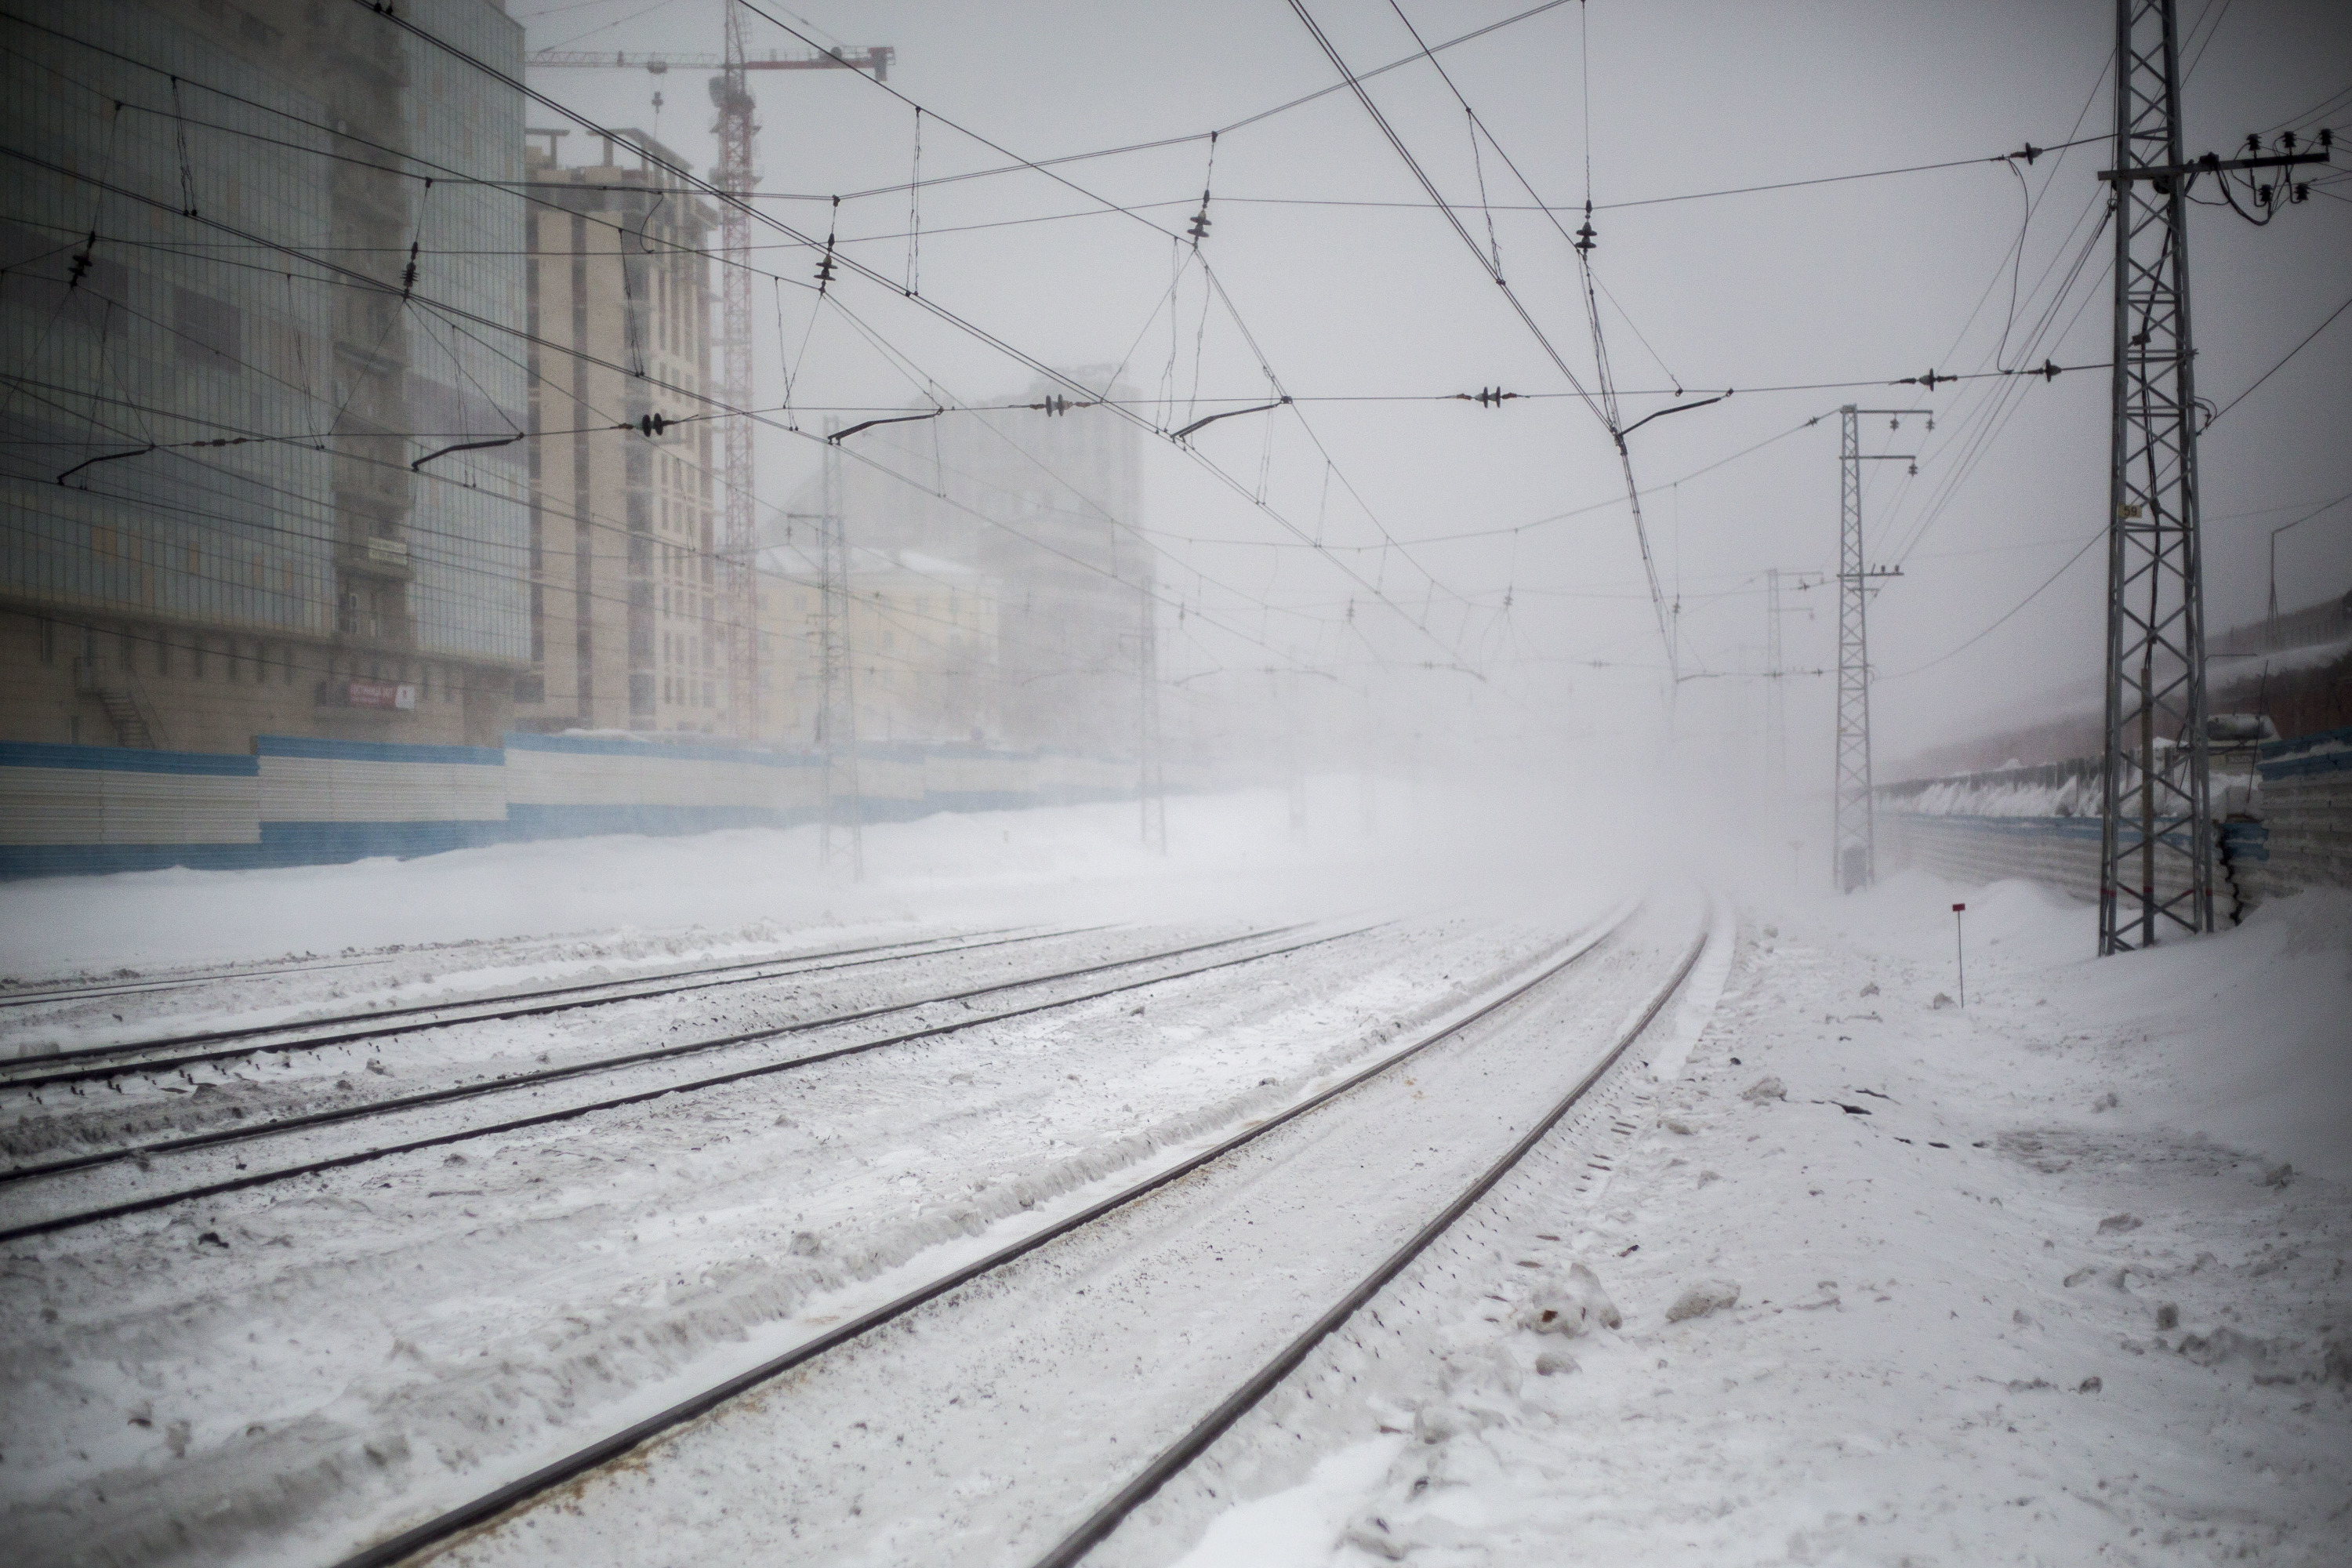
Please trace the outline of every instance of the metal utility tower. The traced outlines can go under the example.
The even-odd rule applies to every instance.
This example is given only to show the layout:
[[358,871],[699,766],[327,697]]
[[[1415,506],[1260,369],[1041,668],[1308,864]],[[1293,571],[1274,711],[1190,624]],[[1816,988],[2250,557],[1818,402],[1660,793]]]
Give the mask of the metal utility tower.
[[1861,463],[1874,460],[1915,460],[1912,454],[1861,454],[1858,420],[1863,414],[1899,416],[1921,410],[1864,410],[1847,405],[1841,409],[1841,518],[1839,652],[1832,837],[1832,883],[1845,893],[1870,886],[1874,879],[1874,808],[1871,750],[1866,608],[1872,581],[1900,575],[1900,568],[1866,568],[1863,538]]
[[[753,402],[751,352],[751,198],[757,183],[755,105],[745,79],[751,70],[858,69],[884,81],[896,50],[887,45],[835,51],[775,51],[755,58],[745,49],[741,5],[726,0],[722,55],[542,50],[526,56],[529,67],[640,68],[658,77],[670,69],[718,68],[709,84],[720,154],[711,180],[722,194],[720,319],[719,331],[720,400],[729,409],[748,409]],[[739,414],[721,422],[722,567],[729,614],[728,674],[732,731],[742,739],[755,736],[757,724],[756,489],[751,419]]]
[[[2247,157],[2184,159],[2180,133],[2179,40],[2174,0],[2118,0],[2115,166],[2099,176],[2112,185],[2116,235],[2108,590],[2105,682],[2099,943],[2102,955],[2153,945],[2163,932],[2212,931],[2213,830],[2210,808],[2195,395],[2185,222],[2188,190],[2196,177],[2330,162],[2331,132],[2320,131],[2315,151],[2297,152],[2293,132],[2279,138],[2284,153],[2263,156],[2259,137],[2249,137]],[[2300,203],[2309,187],[2290,182],[2278,194]],[[2273,187],[2263,185],[2255,201],[2270,209]]]
[[[835,864],[836,837],[845,835],[845,851],[855,879],[862,879],[862,791],[859,785],[848,543],[842,501],[841,455],[837,443],[828,440],[823,454],[823,514],[818,522],[820,607],[819,641],[821,689],[817,737],[824,756],[824,788],[820,847],[823,865]],[[828,419],[828,434],[838,427],[838,419]]]
[[1156,640],[1157,607],[1149,552],[1143,558],[1139,588],[1139,829],[1145,847],[1165,855],[1167,848],[1164,773]]
[[2184,231],[2186,184],[2179,129],[2178,41],[2173,0],[2119,0],[2114,184],[2116,236],[2113,395],[2103,765],[2099,950],[2103,955],[2154,944],[2162,930],[2211,931],[2212,838],[2205,712],[2204,647],[2189,285]]

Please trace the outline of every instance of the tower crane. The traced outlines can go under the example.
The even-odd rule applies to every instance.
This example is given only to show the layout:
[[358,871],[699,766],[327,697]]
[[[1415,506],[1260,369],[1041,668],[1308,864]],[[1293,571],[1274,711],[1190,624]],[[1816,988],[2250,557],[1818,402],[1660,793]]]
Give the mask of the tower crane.
[[[712,181],[729,198],[721,214],[720,396],[730,409],[749,409],[753,398],[751,346],[750,198],[759,176],[754,153],[754,102],[745,79],[751,71],[854,69],[885,81],[896,50],[888,45],[832,50],[774,50],[754,57],[744,47],[741,6],[727,0],[722,55],[542,49],[526,55],[527,67],[638,68],[658,77],[671,69],[716,69],[709,87],[717,115],[719,157]],[[740,413],[722,421],[723,562],[731,624],[728,639],[730,710],[733,731],[740,739],[753,739],[757,725],[757,624],[755,495],[751,422]]]

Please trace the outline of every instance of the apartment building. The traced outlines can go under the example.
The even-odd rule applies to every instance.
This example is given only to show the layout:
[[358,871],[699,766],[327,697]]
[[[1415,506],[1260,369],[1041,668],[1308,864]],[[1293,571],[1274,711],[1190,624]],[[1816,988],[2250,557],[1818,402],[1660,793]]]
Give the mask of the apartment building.
[[684,166],[685,159],[635,130],[578,147],[556,130],[529,132],[525,164],[534,202],[527,218],[530,388],[530,669],[516,684],[516,727],[718,733],[730,728],[725,671],[728,608],[718,573],[716,432],[704,399],[713,376],[712,284],[707,254],[717,216],[707,202],[679,195],[659,161]]
[[[981,742],[1001,741],[998,694],[999,604],[993,581],[954,563],[909,552],[852,549],[849,559],[845,647],[859,742]],[[760,740],[786,748],[822,744],[821,580],[813,551],[795,543],[763,549],[760,560]]]
[[[1006,744],[1113,755],[1132,749],[1137,730],[1137,667],[1153,561],[1141,533],[1141,433],[1108,409],[1059,404],[1066,389],[1042,380],[1004,402],[1034,406],[952,414],[935,420],[879,426],[853,437],[866,460],[842,466],[841,503],[852,546],[924,557],[989,580],[995,605],[988,726]],[[1072,378],[1124,398],[1107,366],[1072,370]],[[813,483],[793,500],[795,515],[821,508],[820,487]]]

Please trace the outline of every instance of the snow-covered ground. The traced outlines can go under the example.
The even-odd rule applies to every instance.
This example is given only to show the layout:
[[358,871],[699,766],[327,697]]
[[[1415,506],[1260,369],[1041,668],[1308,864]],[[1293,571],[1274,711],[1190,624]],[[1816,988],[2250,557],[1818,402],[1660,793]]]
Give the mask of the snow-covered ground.
[[[1479,1268],[1417,1281],[1363,1348],[1322,1368],[1321,1398],[1274,1400],[1127,1531],[1102,1561],[1215,1565],[1554,1563],[2342,1563],[2352,1500],[2352,899],[2322,893],[2280,901],[2231,934],[2116,960],[2093,959],[2090,911],[2020,883],[1970,890],[1908,874],[1864,897],[1836,901],[1758,900],[1729,993],[1678,1081],[1659,1089],[1614,1174],[1579,1192],[1574,1170],[1499,1196]],[[1588,1266],[1623,1319],[1569,1339],[1524,1327],[1528,1300],[1573,1261]],[[1951,902],[1969,904],[1969,1006],[1958,1008]]]
[[[1171,803],[1176,854],[1142,854],[1130,805],[940,819],[869,830],[867,882],[814,875],[807,833],[539,845],[291,872],[147,874],[11,888],[0,969],[20,983],[227,963],[243,977],[0,1013],[0,1057],[61,1052],[128,1033],[296,1017],[845,946],[1020,931],[1032,941],[384,1042],[374,1078],[341,1059],[226,1071],[203,1107],[133,1082],[100,1103],[5,1108],[15,1154],[257,1118],[665,1040],[890,1005],[906,1013],[797,1037],[792,1050],[954,1016],[945,992],[1306,922],[1233,954],[1328,935],[1319,947],[805,1068],[7,1245],[0,1266],[0,1528],[37,1562],[323,1562],[646,1414],[1268,1116],[1518,979],[1580,933],[1614,932],[1523,1005],[1149,1199],[806,1367],[463,1550],[482,1562],[1029,1561],[1491,1161],[1674,969],[1708,903],[1622,832],[1515,846],[1509,821],[1382,796],[1370,841],[1351,787],[1327,786],[1304,844],[1271,793]],[[1909,873],[1853,900],[1717,889],[1714,937],[1675,1010],[1508,1180],[1095,1555],[1103,1563],[1855,1563],[2339,1561],[2352,1447],[2352,897],[2302,894],[2220,938],[2095,961],[2089,911],[2021,883],[1970,890]],[[1969,901],[1968,1007],[1953,1006],[1951,902]],[[697,1060],[713,1070],[781,1049],[754,1043]]]

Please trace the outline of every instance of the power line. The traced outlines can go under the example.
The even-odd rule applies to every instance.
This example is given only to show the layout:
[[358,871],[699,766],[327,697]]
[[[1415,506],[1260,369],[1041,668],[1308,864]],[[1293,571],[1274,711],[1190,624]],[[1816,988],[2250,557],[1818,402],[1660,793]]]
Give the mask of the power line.
[[[943,308],[928,297],[904,294],[881,275],[853,258],[841,257],[841,264],[869,280],[879,284],[992,348],[1023,363],[1058,384],[1092,398],[1094,390],[965,319]],[[1190,459],[1238,497],[1303,542],[1311,540],[1307,533],[1267,504],[1263,498],[1189,444],[1178,442],[1173,444]],[[519,82],[400,17],[390,17],[395,24],[531,96],[535,100],[602,135],[609,132]],[[1327,554],[1331,564],[1367,591],[1373,599],[1434,642],[1443,643],[1426,626],[1382,592],[1377,584],[1364,580],[1350,564]],[[1024,163],[1075,192],[1126,216],[1163,237],[1175,239],[1173,233],[1129,208],[1079,185],[1051,170],[1024,159]],[[1019,158],[1018,154],[951,119],[928,109],[924,111],[943,125],[1006,157]],[[745,8],[810,47],[819,47],[808,36],[780,21],[748,0],[738,0]],[[918,107],[913,100],[888,84],[865,73],[858,73],[862,79],[909,107]],[[1250,331],[1221,289],[1229,315],[1246,339]],[[788,235],[798,232],[768,215],[754,215]],[[1142,425],[1129,411],[1114,407],[1114,412]],[[694,177],[686,171],[673,170],[689,179]],[[723,200],[735,199],[714,190]],[[1260,353],[1261,366],[1266,363]],[[368,0],[354,0],[364,5]]]
[[2316,327],[2252,384],[2206,420],[2205,428],[2210,429],[2211,426],[2249,396],[2314,341],[2348,310],[2352,310],[2352,298],[2347,298]]

